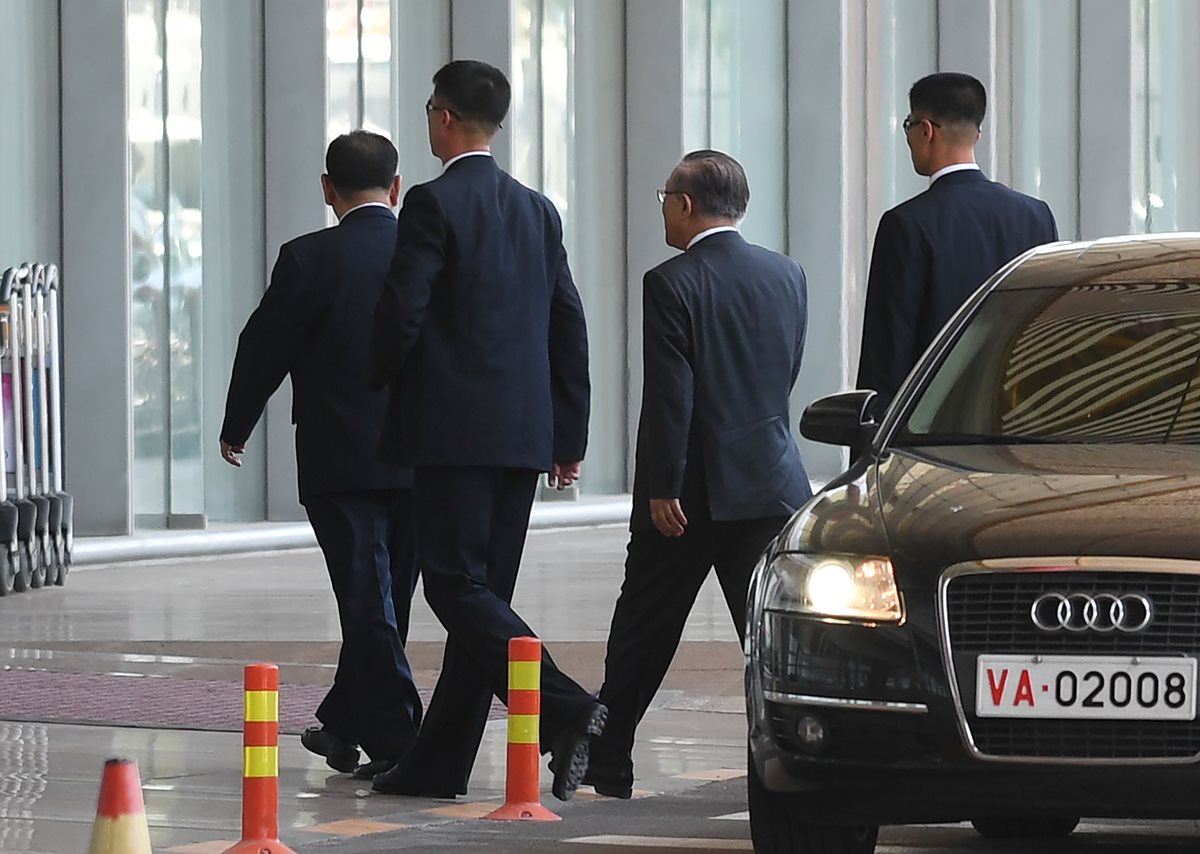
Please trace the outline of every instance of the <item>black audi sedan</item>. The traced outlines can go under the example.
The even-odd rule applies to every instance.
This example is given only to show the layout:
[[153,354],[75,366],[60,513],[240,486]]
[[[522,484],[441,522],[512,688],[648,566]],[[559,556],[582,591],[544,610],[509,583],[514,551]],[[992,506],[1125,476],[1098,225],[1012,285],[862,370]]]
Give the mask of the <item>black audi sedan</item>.
[[983,835],[1006,838],[1067,836],[1081,817],[1200,818],[1200,723],[1197,719],[1197,660],[1200,656],[1200,235],[1154,235],[1040,247],[1006,265],[963,306],[920,360],[891,406],[876,419],[870,390],[846,391],[812,403],[800,427],[808,438],[855,448],[858,461],[796,513],[760,561],[751,583],[746,644],[750,815],[756,852],[855,854],[874,851],[879,825],[970,820]]

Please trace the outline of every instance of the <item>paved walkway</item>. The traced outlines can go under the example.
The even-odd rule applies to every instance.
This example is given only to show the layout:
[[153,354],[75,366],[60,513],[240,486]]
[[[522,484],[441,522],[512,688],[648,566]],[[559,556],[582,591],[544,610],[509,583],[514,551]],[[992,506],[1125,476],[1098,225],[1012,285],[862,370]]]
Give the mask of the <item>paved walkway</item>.
[[[236,838],[240,825],[241,667],[260,659],[280,664],[283,729],[295,732],[311,721],[311,712],[333,675],[338,633],[335,609],[319,553],[287,552],[257,556],[78,569],[64,588],[29,592],[0,601],[0,779],[0,851],[65,852],[86,849],[103,760],[113,755],[138,759],[156,851],[219,852]],[[745,773],[740,654],[719,590],[711,583],[703,590],[674,670],[646,720],[637,756],[639,797],[692,791],[708,782]],[[502,800],[505,729],[498,706],[477,761],[469,798],[455,803],[379,796],[304,751],[294,736],[281,737],[281,822],[284,840],[300,851],[355,839],[381,839],[411,830],[427,833],[492,809]],[[626,534],[620,527],[532,532],[514,604],[546,641],[560,665],[591,689],[602,681],[604,642],[621,579]],[[409,650],[419,684],[428,692],[436,679],[444,633],[418,590]],[[586,791],[572,804],[560,805],[548,794],[550,776],[544,771],[545,801],[566,815],[588,802]]]

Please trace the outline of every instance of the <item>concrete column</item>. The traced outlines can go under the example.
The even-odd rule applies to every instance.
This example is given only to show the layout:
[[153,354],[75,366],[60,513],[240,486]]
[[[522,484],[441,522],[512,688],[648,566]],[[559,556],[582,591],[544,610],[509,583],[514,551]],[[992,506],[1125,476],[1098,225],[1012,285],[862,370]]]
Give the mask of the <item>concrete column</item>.
[[[512,65],[512,12],[510,0],[452,0],[451,13],[451,54],[453,59],[473,59],[485,61],[504,71],[511,79]],[[492,151],[498,163],[506,170],[511,169],[511,139],[507,130],[501,130],[493,140]]]
[[940,0],[938,7],[938,70],[968,73],[979,79],[987,90],[989,103],[976,155],[981,167],[993,179],[1007,178],[1008,163],[999,161],[1000,148],[997,144],[998,125],[1002,111],[999,106],[1008,102],[1008,76],[998,72],[998,41],[1001,22],[996,0],[978,0],[966,3],[954,0]]
[[[573,209],[568,212],[574,227],[574,248],[570,262],[584,303],[588,321],[592,391],[589,450],[585,462],[583,488],[590,493],[622,493],[627,487],[626,461],[628,450],[628,383],[625,346],[627,306],[626,277],[626,199],[619,187],[628,159],[624,146],[624,122],[626,79],[624,68],[625,11],[622,3],[599,3],[583,1],[575,4],[574,110],[575,116]],[[652,191],[631,196],[630,202],[657,211]]]
[[75,531],[81,536],[129,533],[132,529],[132,426],[131,422],[129,160],[127,129],[126,10],[125,0],[61,0],[62,163],[62,275],[65,475],[67,490],[75,496]]
[[1141,124],[1134,118],[1133,21],[1129,0],[1088,0],[1080,4],[1079,156],[1080,236],[1084,239],[1127,233],[1134,228],[1132,205],[1136,195],[1134,161],[1145,154],[1134,142],[1134,129]]
[[684,136],[684,25],[683,0],[635,0],[626,4],[626,78],[629,82],[626,93],[626,149],[628,153],[626,175],[628,334],[630,473],[640,407],[642,383],[642,278],[645,271],[676,253],[664,243],[661,210],[654,197],[655,189],[662,188],[670,172],[682,156]]
[[[278,256],[279,246],[298,235],[326,227],[326,215],[317,187],[318,176],[323,172],[326,134],[325,7],[323,0],[264,0],[264,134],[266,269],[269,274]],[[270,521],[291,521],[305,518],[297,497],[294,431],[290,418],[291,396],[289,380],[268,406],[265,425],[267,464],[267,514]]]
[[[805,270],[808,283],[808,325],[804,361],[793,395],[793,429],[805,407],[814,399],[852,385],[847,305],[865,285],[865,236],[852,240],[850,235],[865,214],[857,204],[857,219],[850,217],[851,199],[864,199],[866,174],[862,160],[851,153],[863,150],[865,103],[859,65],[846,63],[847,27],[860,34],[864,21],[848,22],[854,4],[814,4],[801,0],[789,0],[787,20],[788,34],[787,139],[788,252]],[[842,470],[845,461],[842,449],[801,439],[801,450],[811,478],[825,480]]]

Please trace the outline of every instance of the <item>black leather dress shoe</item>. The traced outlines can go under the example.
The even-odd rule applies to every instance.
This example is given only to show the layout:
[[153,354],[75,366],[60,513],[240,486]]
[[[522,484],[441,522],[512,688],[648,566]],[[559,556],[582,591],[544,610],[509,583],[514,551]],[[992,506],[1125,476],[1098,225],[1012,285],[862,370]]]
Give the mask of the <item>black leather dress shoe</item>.
[[602,734],[609,710],[602,703],[595,703],[585,717],[556,736],[552,751],[552,761],[554,772],[552,794],[561,801],[569,801],[578,787],[583,782],[588,770],[590,741],[592,737]]
[[321,727],[309,727],[301,734],[301,743],[307,750],[326,759],[327,765],[338,772],[351,773],[358,767],[360,753],[357,747],[344,741]]
[[633,780],[632,773],[609,773],[601,769],[589,767],[588,771],[583,778],[583,784],[592,786],[598,794],[607,797],[622,799],[630,799],[632,795]]
[[395,760],[389,759],[381,759],[368,762],[360,765],[353,771],[353,779],[365,781],[372,780],[376,777],[389,771],[397,764]]
[[[628,755],[616,760],[609,758],[599,747],[601,741],[593,739],[590,745],[588,768],[581,784],[592,786],[597,793],[603,796],[620,799],[628,799],[632,798],[633,779],[632,762]],[[557,765],[553,757],[548,766],[552,773],[557,770]]]
[[392,795],[454,800],[458,794],[466,795],[466,788],[442,785],[414,779],[403,765],[396,764],[387,771],[376,776],[373,781],[372,790],[378,793]]

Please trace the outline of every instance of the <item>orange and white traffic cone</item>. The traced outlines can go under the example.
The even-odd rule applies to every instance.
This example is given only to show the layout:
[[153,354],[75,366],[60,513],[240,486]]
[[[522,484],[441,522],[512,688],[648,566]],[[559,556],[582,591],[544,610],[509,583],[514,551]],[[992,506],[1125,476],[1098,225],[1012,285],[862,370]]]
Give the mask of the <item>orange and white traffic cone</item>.
[[531,637],[518,637],[509,640],[509,680],[507,697],[508,717],[508,735],[505,804],[483,818],[495,820],[538,821],[557,821],[561,818],[541,804],[539,789],[540,669],[542,653],[541,640]]
[[131,760],[110,759],[106,762],[101,783],[97,811],[88,854],[151,854],[151,847],[141,785],[136,763]]

